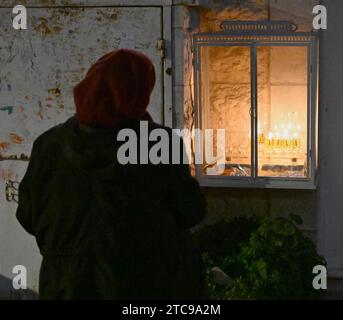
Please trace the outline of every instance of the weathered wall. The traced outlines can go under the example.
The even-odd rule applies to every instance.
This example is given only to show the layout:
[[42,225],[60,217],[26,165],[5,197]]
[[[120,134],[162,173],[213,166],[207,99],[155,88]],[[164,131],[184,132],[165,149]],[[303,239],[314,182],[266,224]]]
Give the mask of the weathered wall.
[[171,5],[173,2],[173,0],[112,0],[23,0],[19,1],[15,0],[2,0],[0,4],[2,6],[14,7],[16,5],[21,4],[27,6],[38,6],[43,7],[50,6],[54,7],[59,6],[67,7],[65,6],[128,6],[154,6]]

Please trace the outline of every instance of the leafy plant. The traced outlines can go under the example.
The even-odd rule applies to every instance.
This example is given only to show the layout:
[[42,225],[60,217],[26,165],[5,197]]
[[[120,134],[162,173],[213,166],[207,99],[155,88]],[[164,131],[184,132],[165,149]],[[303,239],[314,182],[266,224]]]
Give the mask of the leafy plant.
[[207,284],[208,288],[209,296],[210,299],[215,300],[222,300],[229,296],[228,288],[225,287],[218,284],[214,281],[214,277],[212,271],[211,271],[214,266],[216,266],[216,265],[213,261],[208,254],[204,253],[203,256],[203,262],[205,267]]
[[259,218],[255,216],[248,217],[244,216],[240,216],[228,221],[223,219],[215,224],[203,226],[202,228],[193,234],[194,238],[202,252],[207,254],[207,260],[210,259],[215,264],[221,264],[226,256],[236,254],[240,249],[240,244],[249,240],[251,233],[257,229],[259,225]]
[[[217,238],[223,233],[232,231],[233,226],[238,227],[239,232],[234,232],[232,237],[226,237],[223,242],[209,243],[200,246],[203,251],[210,291],[212,299],[314,299],[320,297],[320,292],[313,289],[312,284],[313,276],[312,271],[314,266],[326,264],[324,259],[317,254],[316,249],[311,240],[304,236],[297,226],[302,223],[301,218],[292,215],[289,219],[279,218],[273,219],[269,217],[257,218],[240,218],[221,226],[213,226],[202,233],[197,234],[197,239],[201,238],[200,243],[212,237]],[[233,284],[230,288],[224,288],[214,283],[211,274],[211,270],[214,266],[218,266],[227,274],[234,279]],[[206,233],[212,233],[211,237]],[[214,228],[218,227],[219,232]]]
[[259,225],[259,219],[255,216],[248,217],[244,216],[240,216],[231,220],[231,221],[222,220],[212,225],[206,225],[196,232],[193,235],[203,255],[203,262],[206,270],[206,274],[210,297],[213,299],[225,299],[228,295],[228,289],[218,284],[214,281],[212,272],[211,271],[213,267],[218,266],[231,277],[240,276],[240,265],[234,261],[230,261],[226,258],[236,256],[241,251],[241,244],[249,241],[251,233],[257,229]]

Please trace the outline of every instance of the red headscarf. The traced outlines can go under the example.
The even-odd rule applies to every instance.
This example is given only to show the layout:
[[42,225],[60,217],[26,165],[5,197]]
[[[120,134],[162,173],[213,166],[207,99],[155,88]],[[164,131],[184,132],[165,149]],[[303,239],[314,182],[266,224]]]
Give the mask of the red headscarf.
[[149,103],[151,93],[155,84],[155,71],[151,60],[141,53],[132,50],[124,49],[119,49],[105,55],[96,62],[89,70],[85,78],[74,89],[74,99],[76,107],[76,115],[80,124],[95,127],[113,127],[121,120],[125,118],[133,118],[138,119],[146,117],[145,113]]

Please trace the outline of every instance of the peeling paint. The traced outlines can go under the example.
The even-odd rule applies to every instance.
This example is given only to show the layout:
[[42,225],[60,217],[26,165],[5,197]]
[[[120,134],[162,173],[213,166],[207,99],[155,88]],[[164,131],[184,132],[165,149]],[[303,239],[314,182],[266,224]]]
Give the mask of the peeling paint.
[[30,159],[30,157],[29,156],[25,154],[21,154],[20,156],[16,155],[2,155],[0,152],[0,161],[24,161],[28,162]]
[[9,202],[13,201],[17,203],[18,203],[19,198],[18,197],[19,182],[17,181],[7,180],[6,183],[6,190],[5,188],[6,200]]
[[5,150],[9,148],[10,146],[11,145],[7,142],[0,142],[0,149],[4,151]]
[[[102,55],[118,47],[135,48],[147,54],[152,60],[156,68],[156,74],[162,75],[161,66],[161,58],[156,48],[157,42],[161,37],[161,8],[131,8],[127,7],[119,8],[72,8],[31,8],[30,13],[30,19],[31,27],[24,34],[10,29],[0,35],[0,43],[6,43],[0,50],[0,76],[1,96],[0,115],[10,113],[11,119],[0,116],[0,140],[11,145],[5,150],[11,155],[30,154],[33,140],[44,131],[56,124],[63,122],[67,118],[75,113],[73,94],[73,88],[84,76],[89,67]],[[162,122],[163,109],[162,92],[162,79],[158,77],[155,89],[151,99],[151,105],[149,109],[155,121]],[[0,8],[0,30],[3,30],[4,16],[11,15],[11,9]],[[11,139],[7,138],[11,132],[16,134],[25,140]]]
[[103,19],[112,21],[112,22],[116,20],[120,19],[121,15],[120,14],[120,10],[119,10],[114,9],[109,12],[103,11],[99,11],[98,10],[96,19],[99,21],[102,21]]
[[59,95],[61,94],[61,90],[58,88],[54,88],[52,89],[48,89],[48,93],[50,94]]
[[15,178],[15,174],[12,169],[5,169],[0,167],[0,180],[8,181]]
[[11,106],[3,106],[5,107],[0,107],[0,110],[3,111],[7,111],[9,116],[10,115],[13,113],[13,108],[15,107]]
[[60,32],[65,29],[66,20],[74,18],[81,18],[84,12],[84,8],[73,9],[69,8],[59,8],[57,9],[51,9],[50,14],[46,17],[39,17],[33,20],[33,28],[36,32],[42,36],[47,37],[51,37],[55,34]]
[[10,137],[12,142],[16,144],[21,144],[24,140],[24,138],[20,137],[18,134],[14,133],[10,133]]

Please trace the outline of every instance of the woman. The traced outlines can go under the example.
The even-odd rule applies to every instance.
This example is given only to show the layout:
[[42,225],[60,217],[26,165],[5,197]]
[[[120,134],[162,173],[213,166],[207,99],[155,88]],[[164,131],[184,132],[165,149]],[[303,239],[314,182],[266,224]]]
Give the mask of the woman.
[[154,124],[146,111],[155,82],[155,72],[151,61],[144,55],[134,51],[121,49],[107,54],[91,67],[86,76],[74,89],[76,116],[42,134],[34,143],[28,169],[20,185],[17,218],[27,232],[35,236],[43,259],[40,272],[40,298],[45,299],[197,299],[205,297],[201,258],[191,239],[189,229],[202,220],[205,214],[205,201],[198,184],[191,176],[187,165],[120,164],[117,158],[117,151],[124,142],[117,142],[116,135],[122,129],[131,129],[139,135],[140,121],[150,119],[148,126],[149,131],[158,128],[165,129],[171,137],[171,129]]

